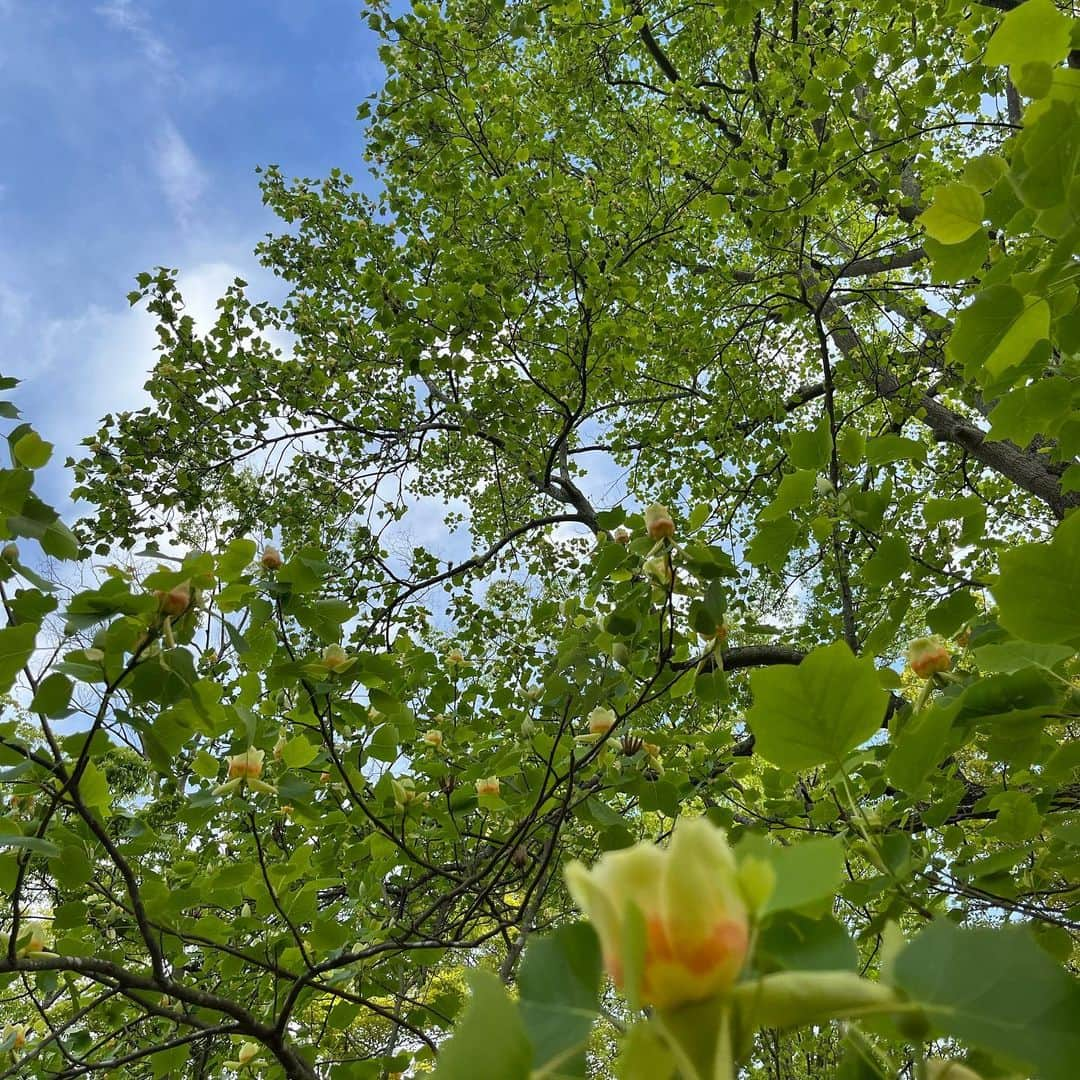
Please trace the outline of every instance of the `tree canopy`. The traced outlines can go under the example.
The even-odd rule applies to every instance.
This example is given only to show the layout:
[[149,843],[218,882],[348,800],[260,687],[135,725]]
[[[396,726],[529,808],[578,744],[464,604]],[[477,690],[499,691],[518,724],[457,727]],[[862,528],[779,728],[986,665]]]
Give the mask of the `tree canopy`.
[[[654,1076],[694,1080],[1072,1078],[1080,1055],[1080,743],[1080,183],[1080,24],[1051,1],[698,3],[420,1],[369,7],[387,80],[360,109],[375,197],[339,170],[316,180],[264,169],[262,197],[283,222],[257,253],[286,286],[283,302],[258,301],[238,279],[203,328],[184,309],[181,273],[157,267],[129,295],[157,320],[147,408],[106,416],[72,469],[87,514],[68,528],[31,491],[52,449],[6,403],[12,466],[0,472],[3,598],[0,875],[6,900],[0,1076],[275,1076],[333,1080],[433,1073],[437,1080]],[[749,927],[744,963],[705,1003],[671,1008],[647,975],[662,950],[644,892],[608,917],[582,870],[572,897],[564,866],[631,866],[689,874],[665,920],[712,900]],[[726,829],[737,885],[710,892],[730,850],[695,823]]]

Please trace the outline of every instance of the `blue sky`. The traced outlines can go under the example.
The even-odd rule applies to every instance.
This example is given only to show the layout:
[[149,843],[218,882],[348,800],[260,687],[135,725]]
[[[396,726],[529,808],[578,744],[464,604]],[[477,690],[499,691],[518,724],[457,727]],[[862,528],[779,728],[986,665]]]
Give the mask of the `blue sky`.
[[[15,396],[24,413],[56,447],[58,464],[93,429],[100,414],[143,404],[142,382],[153,359],[153,321],[125,301],[136,273],[160,264],[180,268],[182,285],[194,315],[210,311],[225,283],[239,273],[265,295],[274,289],[250,253],[260,238],[279,224],[260,202],[255,166],[278,163],[287,175],[321,176],[335,165],[366,178],[356,106],[381,84],[376,39],[363,21],[358,0],[0,0],[0,371],[24,379]],[[50,466],[41,492],[65,511],[70,478],[57,466]]]

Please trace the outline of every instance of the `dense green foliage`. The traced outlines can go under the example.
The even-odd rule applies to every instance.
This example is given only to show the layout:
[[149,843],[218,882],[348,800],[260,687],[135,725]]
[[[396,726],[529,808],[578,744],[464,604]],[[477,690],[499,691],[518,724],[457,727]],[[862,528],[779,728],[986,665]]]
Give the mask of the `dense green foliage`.
[[[30,489],[51,448],[23,423],[10,431],[11,467],[0,472],[3,549],[0,688],[11,692],[0,730],[3,929],[0,1076],[280,1076],[342,1080],[434,1071],[439,1080],[674,1076],[679,1029],[716,1031],[708,1010],[652,1023],[601,978],[599,953],[562,883],[565,862],[668,837],[677,818],[706,815],[776,878],[756,923],[729,1048],[747,1079],[969,1077],[939,1062],[962,1058],[978,1076],[1072,1080],[1080,1053],[1080,743],[1080,181],[1080,28],[1051,2],[727,1],[646,7],[633,2],[416,2],[407,14],[376,3],[367,19],[383,40],[386,86],[361,112],[379,198],[361,196],[345,174],[295,182],[268,168],[262,196],[288,226],[258,253],[289,287],[283,304],[256,303],[239,280],[221,300],[213,327],[195,327],[172,270],[144,274],[131,298],[155,316],[161,340],[146,410],[107,417],[73,470],[88,514],[69,531]],[[856,1008],[823,992],[753,1005],[756,979],[791,988],[809,972],[867,976],[890,1003]],[[902,666],[909,638],[947,637],[951,656],[923,679]],[[654,501],[671,508],[674,538],[653,542],[642,513]],[[589,735],[590,713],[611,708],[615,726]]]

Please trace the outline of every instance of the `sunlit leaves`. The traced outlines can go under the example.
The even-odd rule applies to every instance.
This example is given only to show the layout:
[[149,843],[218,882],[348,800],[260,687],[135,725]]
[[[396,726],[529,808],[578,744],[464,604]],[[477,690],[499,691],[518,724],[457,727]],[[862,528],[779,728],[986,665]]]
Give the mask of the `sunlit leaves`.
[[980,229],[985,215],[984,203],[979,191],[967,184],[954,183],[935,188],[932,204],[918,219],[932,239],[946,245],[959,244],[969,239]]
[[994,594],[998,604],[1000,621],[1009,631],[1021,639],[1044,644],[1064,643],[1074,645],[1080,644],[1080,514],[1074,514],[1060,525],[1050,543],[1022,545],[1001,555],[999,576],[994,586]]

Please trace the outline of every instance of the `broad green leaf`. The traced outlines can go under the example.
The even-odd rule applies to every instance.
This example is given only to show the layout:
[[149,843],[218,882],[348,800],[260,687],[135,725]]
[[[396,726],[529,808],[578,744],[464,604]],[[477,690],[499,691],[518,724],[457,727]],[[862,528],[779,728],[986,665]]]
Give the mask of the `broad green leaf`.
[[991,38],[983,58],[983,63],[988,66],[1023,65],[1030,62],[1040,61],[1050,64],[1058,64],[1070,49],[1071,20],[1058,10],[1052,0],[1027,0],[1006,13]]
[[46,677],[39,685],[31,703],[31,711],[53,718],[63,717],[67,715],[73,688],[72,681],[62,674],[55,672]]
[[35,431],[29,431],[18,439],[12,447],[13,454],[18,463],[30,469],[36,470],[45,466],[51,458],[54,444],[44,441]]
[[768,567],[778,574],[782,572],[792,549],[798,540],[800,532],[799,523],[790,517],[784,517],[777,520],[763,522],[746,548],[746,557],[751,564]]
[[531,940],[526,950],[519,978],[520,1008],[526,1031],[534,1049],[533,1074],[553,1078],[586,1076],[585,1050],[592,1025],[598,1013],[598,996],[601,979],[601,958],[596,934],[587,923],[575,923]]
[[1038,434],[1053,436],[1071,411],[1072,385],[1068,379],[1052,376],[1037,381],[1028,386],[1015,388],[1000,397],[988,417],[991,423],[989,437],[994,440],[1010,440],[1020,446],[1025,446]]
[[898,788],[909,793],[918,792],[926,778],[937,766],[944,755],[943,750],[957,712],[956,708],[933,705],[912,718],[896,737],[885,766],[886,775]]
[[756,738],[755,751],[774,764],[792,771],[830,762],[839,764],[848,752],[872,736],[881,726],[889,696],[879,685],[872,658],[857,659],[845,643],[839,642],[813,651],[797,666],[782,666],[752,671],[750,682],[755,701],[746,718]]
[[837,837],[812,837],[812,838],[780,847],[772,844],[752,845],[747,850],[751,854],[767,858],[776,872],[775,888],[763,911],[765,915],[784,910],[816,909],[824,902],[832,900],[844,877],[844,849],[842,841]]
[[675,1074],[675,1062],[670,1050],[654,1025],[640,1020],[631,1027],[621,1042],[619,1057],[615,1065],[616,1080],[672,1080]]
[[792,432],[788,457],[792,465],[801,470],[810,470],[816,473],[820,471],[828,464],[832,447],[832,441],[827,418],[823,418],[815,429]]
[[992,589],[999,609],[999,621],[1010,633],[1021,639],[1042,644],[1065,644],[1080,646],[1080,513],[1074,513],[1059,525],[1051,542],[1047,544],[1025,544],[1001,554],[999,576]]
[[33,852],[53,859],[61,854],[61,849],[51,842],[43,838],[14,834],[0,834],[0,848],[13,847],[29,850]]
[[968,378],[977,378],[985,371],[995,376],[1024,362],[1035,347],[1048,336],[1050,312],[1047,301],[1024,296],[1010,285],[995,285],[981,291],[972,303],[958,315],[953,332],[946,346],[947,354],[957,363],[962,365]]
[[886,435],[869,440],[866,446],[866,460],[874,466],[902,460],[909,460],[922,462],[926,460],[927,450],[926,443],[897,435]]
[[791,511],[804,505],[809,501],[814,491],[817,474],[810,470],[800,470],[785,475],[781,481],[774,499],[759,515],[760,521],[771,521],[789,515]]
[[944,920],[931,924],[898,955],[892,967],[895,981],[924,1011],[935,1029],[970,1044],[1010,1056],[1033,1066],[1042,1080],[1073,1080],[1080,1055],[1080,986],[1036,944],[1025,929],[1016,926],[959,928]]
[[28,623],[0,630],[0,693],[7,692],[13,685],[19,673],[28,662],[34,651],[38,627]]
[[498,978],[491,972],[474,968],[465,975],[472,994],[470,1001],[451,1038],[440,1047],[433,1076],[435,1080],[513,1080],[530,1080],[533,1052],[518,1007],[509,997]]
[[282,749],[281,758],[285,765],[292,769],[302,768],[310,764],[318,754],[318,747],[314,746],[306,737],[299,735],[289,740]]
[[78,787],[79,793],[86,805],[93,809],[106,810],[111,804],[111,794],[107,778],[104,771],[93,761],[89,761],[79,781]]
[[932,278],[935,283],[950,283],[959,282],[977,275],[988,258],[989,250],[988,234],[985,228],[980,227],[968,239],[956,244],[943,244],[928,236],[924,241],[924,246],[932,262]]
[[[784,969],[793,970],[855,970],[858,963],[858,950],[844,926],[830,914],[816,919],[793,911],[786,911],[767,922],[760,935],[755,957],[766,965],[766,970]],[[843,874],[842,853],[840,870]]]
[[983,197],[977,189],[965,183],[952,183],[935,188],[931,205],[917,219],[932,239],[946,245],[959,244],[969,239],[981,228],[985,213]]
[[1015,672],[1027,667],[1036,666],[1052,669],[1074,654],[1075,650],[1069,646],[1052,644],[1039,644],[1023,641],[1011,641],[989,644],[973,650],[972,655],[979,670],[987,674]]

